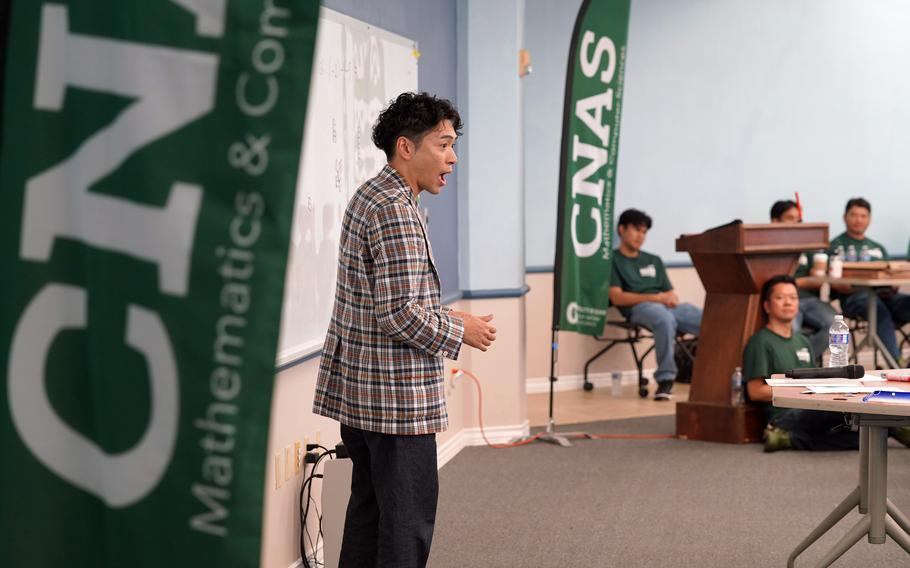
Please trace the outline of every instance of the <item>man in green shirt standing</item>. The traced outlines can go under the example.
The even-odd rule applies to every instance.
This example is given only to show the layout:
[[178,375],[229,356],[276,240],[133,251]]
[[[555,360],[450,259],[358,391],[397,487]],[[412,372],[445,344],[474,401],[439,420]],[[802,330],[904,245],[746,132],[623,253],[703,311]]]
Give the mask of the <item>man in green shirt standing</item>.
[[[862,198],[853,198],[848,201],[845,209],[844,220],[847,230],[830,242],[831,255],[840,255],[846,261],[889,260],[885,247],[865,235],[871,220],[871,206],[868,201]],[[900,351],[895,334],[895,323],[899,326],[910,321],[910,295],[898,293],[896,288],[888,287],[879,290],[877,301],[877,334],[882,340],[886,348],[895,360],[900,361]],[[844,316],[866,318],[868,311],[868,297],[865,292],[856,290],[849,286],[833,286],[832,288],[839,296]]]
[[[802,253],[799,258],[799,262],[794,277],[797,284],[799,295],[799,311],[793,322],[794,330],[801,332],[805,329],[815,357],[815,363],[820,365],[822,356],[827,347],[829,338],[829,330],[834,320],[836,313],[830,304],[820,299],[819,294],[819,285],[806,282],[810,274],[810,257],[813,253]],[[802,222],[801,214],[796,203],[791,200],[781,200],[774,203],[771,209],[770,216],[772,223],[798,223]],[[827,252],[823,250],[816,252]]]
[[669,400],[677,373],[673,347],[677,332],[699,334],[702,315],[702,310],[690,304],[680,304],[660,257],[641,250],[647,233],[652,225],[652,220],[646,213],[630,208],[621,214],[617,226],[620,242],[619,248],[614,251],[613,266],[609,295],[611,304],[615,305],[631,323],[645,327],[653,333],[658,367],[654,377],[658,384],[654,400]]
[[800,300],[795,279],[787,275],[780,275],[771,278],[763,285],[761,293],[762,306],[768,317],[768,324],[751,337],[745,348],[743,356],[743,376],[746,383],[746,400],[764,406],[768,422],[763,436],[765,452],[786,449],[811,450],[842,450],[857,449],[859,445],[858,433],[847,428],[842,413],[776,408],[770,404],[772,397],[771,387],[764,381],[772,374],[785,372],[792,369],[813,367],[812,349],[807,338],[801,334],[794,332],[792,323],[798,312]]

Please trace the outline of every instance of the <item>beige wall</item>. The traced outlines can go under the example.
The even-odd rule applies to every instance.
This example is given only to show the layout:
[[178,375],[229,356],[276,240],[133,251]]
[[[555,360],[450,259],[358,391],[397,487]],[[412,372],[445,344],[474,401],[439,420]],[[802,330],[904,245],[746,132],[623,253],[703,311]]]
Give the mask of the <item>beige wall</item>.
[[[550,344],[552,321],[552,295],[553,273],[535,273],[526,275],[526,281],[531,290],[527,297],[527,375],[529,380],[547,379],[550,373]],[[559,354],[557,377],[581,376],[586,361],[604,345],[588,336],[570,332],[560,332],[559,337]],[[695,268],[669,268],[668,274],[681,301],[703,307],[705,292]],[[635,364],[629,348],[621,345],[614,348],[591,365],[590,373],[598,373],[635,370]],[[645,360],[645,368],[652,368],[656,365],[653,353]],[[650,342],[643,342],[642,352],[650,346]]]
[[[478,422],[476,388],[466,376],[453,383],[449,369],[459,367],[470,371],[480,379],[483,389],[485,428],[526,429],[525,364],[525,298],[464,300],[452,305],[455,309],[480,314],[493,313],[498,339],[486,353],[463,346],[458,362],[446,361],[446,391],[450,427],[436,438],[438,447],[475,443],[475,438],[463,440],[463,433],[476,429]],[[283,371],[275,378],[267,459],[263,527],[262,568],[287,568],[299,559],[298,540],[299,530],[298,501],[303,475],[292,475],[288,481],[284,480],[284,452],[287,445],[293,450],[294,441],[302,441],[307,435],[312,443],[319,430],[323,446],[333,447],[340,439],[338,422],[313,415],[311,410],[319,361],[318,357]],[[274,456],[277,452],[280,456],[281,487],[275,488]]]

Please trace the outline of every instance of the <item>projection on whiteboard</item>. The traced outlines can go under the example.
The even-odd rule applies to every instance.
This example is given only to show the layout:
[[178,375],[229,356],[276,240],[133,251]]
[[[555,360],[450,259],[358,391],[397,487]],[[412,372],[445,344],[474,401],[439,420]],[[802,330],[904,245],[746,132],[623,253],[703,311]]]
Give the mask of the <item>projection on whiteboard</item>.
[[292,229],[277,364],[284,364],[321,349],[333,306],[340,230],[345,207],[356,188],[379,171],[386,161],[384,154],[371,141],[372,126],[381,110],[402,92],[417,90],[417,51],[415,42],[323,8],[320,17],[309,105],[304,132],[304,141],[296,192],[296,207]]

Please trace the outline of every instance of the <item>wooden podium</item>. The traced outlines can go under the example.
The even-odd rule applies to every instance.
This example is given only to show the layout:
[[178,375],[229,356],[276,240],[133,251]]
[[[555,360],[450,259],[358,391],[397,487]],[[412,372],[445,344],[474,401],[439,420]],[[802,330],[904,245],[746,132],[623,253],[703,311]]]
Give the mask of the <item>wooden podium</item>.
[[745,224],[736,222],[695,235],[683,235],[676,240],[676,251],[688,251],[707,293],[689,399],[676,405],[677,433],[679,438],[731,443],[759,442],[765,419],[760,408],[748,405],[732,406],[731,401],[731,376],[736,366],[741,366],[743,349],[753,333],[766,323],[760,300],[761,287],[767,279],[778,274],[794,274],[800,252],[828,248],[828,223],[776,224]]

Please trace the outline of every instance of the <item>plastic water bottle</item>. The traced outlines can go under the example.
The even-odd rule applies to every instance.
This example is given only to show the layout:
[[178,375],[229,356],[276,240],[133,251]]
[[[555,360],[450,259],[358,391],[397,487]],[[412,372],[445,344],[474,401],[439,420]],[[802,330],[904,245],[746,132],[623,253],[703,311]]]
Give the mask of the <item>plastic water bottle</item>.
[[855,246],[851,243],[847,248],[846,252],[845,261],[852,262],[857,261],[857,252]]
[[611,376],[611,395],[615,397],[622,397],[622,372],[613,372]]
[[834,321],[829,330],[829,343],[830,357],[828,363],[828,367],[837,367],[848,365],[849,352],[850,334],[849,329],[842,315],[836,315]]
[[866,244],[862,244],[860,252],[860,260],[865,262],[873,260],[870,251]]
[[731,377],[731,405],[737,406],[744,403],[743,382],[742,371],[741,367],[736,367],[734,372]]
[[829,267],[829,275],[833,278],[841,278],[843,274],[843,259],[841,255],[837,254],[831,260]]

